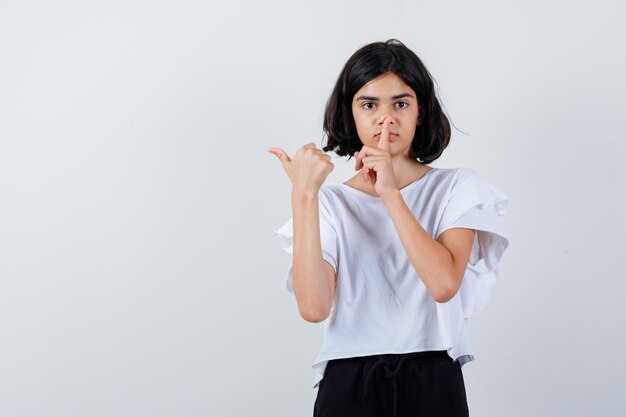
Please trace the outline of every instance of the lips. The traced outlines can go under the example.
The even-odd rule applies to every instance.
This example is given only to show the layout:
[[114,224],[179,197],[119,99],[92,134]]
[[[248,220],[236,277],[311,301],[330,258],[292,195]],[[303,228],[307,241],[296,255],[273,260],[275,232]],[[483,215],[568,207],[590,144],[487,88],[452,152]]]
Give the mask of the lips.
[[[395,133],[391,133],[390,131],[389,135],[390,139],[392,137],[396,137],[399,135]],[[379,133],[374,136],[377,138],[379,138],[381,134]]]

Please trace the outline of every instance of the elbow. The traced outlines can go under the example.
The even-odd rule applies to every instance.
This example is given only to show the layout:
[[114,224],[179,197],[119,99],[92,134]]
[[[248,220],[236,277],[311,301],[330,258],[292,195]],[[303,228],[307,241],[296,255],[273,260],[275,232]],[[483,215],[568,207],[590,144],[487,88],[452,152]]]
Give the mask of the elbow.
[[434,301],[438,303],[446,303],[452,299],[453,298],[453,294],[451,297],[448,292],[444,294],[440,294],[433,296]]
[[311,305],[299,308],[300,316],[306,321],[312,323],[319,323],[324,321],[329,316],[330,312],[330,306],[326,307],[319,305]]
[[311,310],[313,311],[300,311],[300,314],[303,319],[308,322],[313,323],[318,323],[323,322],[327,318],[329,314],[328,312],[315,311]]
[[442,290],[438,292],[433,294],[433,298],[435,302],[440,303],[446,303],[452,299],[457,293],[459,289],[458,285],[453,287],[449,287],[448,289]]

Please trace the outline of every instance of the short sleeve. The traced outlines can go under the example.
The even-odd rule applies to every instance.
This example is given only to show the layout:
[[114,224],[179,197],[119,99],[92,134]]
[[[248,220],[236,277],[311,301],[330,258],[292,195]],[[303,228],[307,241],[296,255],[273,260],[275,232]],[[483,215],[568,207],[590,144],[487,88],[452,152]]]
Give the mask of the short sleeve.
[[468,265],[458,294],[461,300],[464,317],[469,318],[483,309],[487,304],[491,296],[491,290],[499,277],[499,263],[509,243],[505,229],[506,208],[510,198],[493,186],[485,181],[472,170],[466,169],[468,176],[459,180],[452,188],[437,230],[436,239],[446,230],[454,228],[467,228],[476,230],[475,236]]
[[[337,271],[337,255],[338,239],[334,220],[331,213],[327,207],[327,201],[325,196],[320,192],[318,196],[319,210],[320,237],[322,253],[322,258],[331,264],[335,271]],[[293,218],[290,218],[283,226],[273,232],[278,239],[279,244],[282,249],[289,254],[293,254]],[[286,287],[289,293],[294,295],[292,271],[293,258],[287,273]]]

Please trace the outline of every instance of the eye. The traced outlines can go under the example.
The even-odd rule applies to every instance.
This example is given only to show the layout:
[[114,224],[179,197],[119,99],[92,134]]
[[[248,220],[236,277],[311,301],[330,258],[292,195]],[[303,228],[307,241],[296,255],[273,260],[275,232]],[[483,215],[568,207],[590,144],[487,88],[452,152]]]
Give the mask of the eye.
[[[372,102],[364,102],[361,107],[368,110],[371,109],[373,109],[376,104]],[[409,103],[402,101],[396,103],[397,106],[402,109],[408,107],[409,105]]]

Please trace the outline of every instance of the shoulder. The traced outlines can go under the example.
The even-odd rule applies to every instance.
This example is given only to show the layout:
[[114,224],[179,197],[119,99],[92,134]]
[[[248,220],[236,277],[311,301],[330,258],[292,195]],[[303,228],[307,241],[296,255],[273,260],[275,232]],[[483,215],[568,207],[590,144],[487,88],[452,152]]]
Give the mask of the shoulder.
[[461,208],[471,207],[478,205],[482,207],[487,205],[494,204],[500,213],[503,207],[507,204],[509,197],[490,182],[486,180],[473,169],[463,167],[461,168],[455,168],[454,172],[451,176],[451,182],[447,190],[448,202],[451,206],[457,206]]
[[451,168],[447,169],[449,171],[449,175],[452,183],[456,184],[461,183],[471,178],[478,178],[479,176],[477,172],[474,169],[466,167],[459,167],[455,168]]
[[321,186],[318,196],[321,204],[332,205],[345,203],[347,199],[352,199],[353,195],[346,192],[341,184],[335,183],[327,183]]
[[323,184],[318,193],[318,202],[320,209],[320,214],[329,218],[334,218],[338,216],[341,211],[341,207],[345,205],[343,202],[344,197],[338,184],[329,183],[330,184]]
[[440,181],[442,192],[444,196],[444,200],[458,200],[463,200],[469,202],[478,199],[490,198],[496,196],[499,198],[505,198],[506,196],[489,182],[484,179],[476,170],[465,167],[447,168],[443,178]]
[[338,188],[339,188],[338,184],[329,183],[327,184],[323,184],[319,191],[318,196],[320,203],[327,204],[339,198],[339,192]]
[[472,178],[476,180],[480,181],[480,177],[476,171],[470,168],[464,167],[457,167],[455,168],[436,168],[433,173],[436,177],[436,181],[434,181],[438,187],[450,190]]

